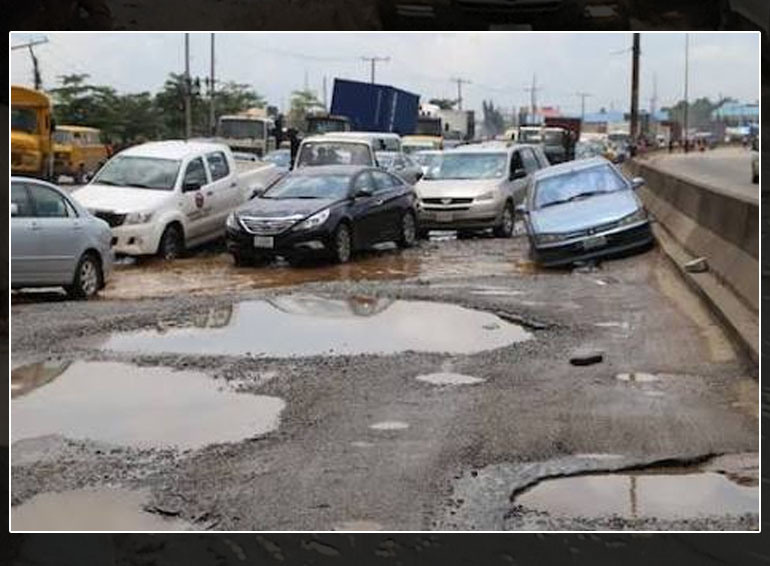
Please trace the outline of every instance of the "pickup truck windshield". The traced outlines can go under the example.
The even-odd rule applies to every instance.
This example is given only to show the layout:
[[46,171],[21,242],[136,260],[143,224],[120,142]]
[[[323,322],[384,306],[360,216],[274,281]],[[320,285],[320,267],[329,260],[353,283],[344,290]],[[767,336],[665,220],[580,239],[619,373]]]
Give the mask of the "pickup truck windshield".
[[598,194],[611,192],[619,190],[630,190],[620,177],[607,164],[576,171],[569,171],[559,175],[542,179],[536,183],[534,191],[534,203],[536,209],[563,203]]
[[373,165],[369,149],[366,145],[359,143],[333,142],[310,142],[302,145],[297,163],[298,167],[308,166],[342,164],[363,165]]
[[507,167],[507,153],[453,153],[449,152],[443,154],[439,164],[435,166],[427,173],[425,178],[436,179],[482,179],[501,178],[505,176]]
[[349,175],[326,175],[314,176],[299,175],[285,177],[262,195],[262,198],[275,199],[339,199],[347,196],[350,179]]
[[219,136],[224,138],[245,139],[261,139],[265,137],[265,123],[257,120],[233,119],[221,120],[219,124]]
[[124,156],[118,155],[108,162],[98,173],[93,180],[93,184],[113,185],[117,186],[142,188],[173,191],[181,163],[179,160],[136,156]]

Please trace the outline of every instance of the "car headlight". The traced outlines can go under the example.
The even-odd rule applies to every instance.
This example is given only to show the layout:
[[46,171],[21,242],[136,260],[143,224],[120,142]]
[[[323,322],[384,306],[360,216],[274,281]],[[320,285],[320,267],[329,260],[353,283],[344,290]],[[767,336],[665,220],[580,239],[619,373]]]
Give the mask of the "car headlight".
[[327,208],[313,215],[296,225],[294,229],[297,230],[309,230],[314,229],[322,225],[329,217],[330,213],[330,209]]
[[239,222],[234,211],[227,216],[226,221],[226,227],[231,229],[236,230],[240,229]]
[[477,201],[487,201],[494,200],[495,196],[495,192],[491,190],[480,195],[476,196],[474,200]]
[[124,224],[143,224],[148,222],[151,220],[153,213],[151,212],[136,212],[127,214],[124,221]]
[[536,242],[539,244],[545,244],[558,242],[565,239],[570,235],[566,234],[550,233],[546,233],[544,234],[537,234],[535,237]]
[[623,226],[643,221],[647,219],[647,214],[645,208],[640,208],[632,214],[626,216],[618,221],[618,226]]

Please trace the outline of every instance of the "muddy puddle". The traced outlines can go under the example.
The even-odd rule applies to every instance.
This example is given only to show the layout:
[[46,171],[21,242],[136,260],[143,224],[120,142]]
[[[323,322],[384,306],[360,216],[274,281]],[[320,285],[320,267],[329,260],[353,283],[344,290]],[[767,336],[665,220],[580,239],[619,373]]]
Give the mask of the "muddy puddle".
[[237,441],[267,433],[278,427],[280,414],[286,403],[279,398],[235,392],[202,373],[109,362],[76,362],[64,364],[38,364],[17,368],[11,373],[12,401],[12,441],[55,434],[74,439],[88,439],[112,444],[144,447],[157,446],[173,446],[181,448],[198,448],[212,443]]
[[145,492],[118,488],[101,487],[38,494],[20,505],[11,508],[11,528],[15,531],[167,531],[194,530],[193,526],[178,519],[163,517],[143,510],[149,495]]
[[180,353],[218,355],[260,355],[282,357],[321,355],[388,354],[405,351],[470,353],[502,347],[531,338],[531,334],[519,326],[507,322],[492,314],[450,304],[367,297],[351,297],[347,299],[330,299],[307,295],[287,295],[264,300],[248,301],[233,305],[231,313],[217,317],[221,324],[202,327],[166,328],[114,334],[101,347],[106,350],[151,353]]
[[514,503],[532,511],[545,512],[552,516],[569,518],[618,516],[628,519],[652,518],[669,520],[728,515],[738,516],[747,513],[759,513],[758,488],[742,485],[719,473],[709,472],[673,473],[669,471],[588,475],[546,480],[517,496]]

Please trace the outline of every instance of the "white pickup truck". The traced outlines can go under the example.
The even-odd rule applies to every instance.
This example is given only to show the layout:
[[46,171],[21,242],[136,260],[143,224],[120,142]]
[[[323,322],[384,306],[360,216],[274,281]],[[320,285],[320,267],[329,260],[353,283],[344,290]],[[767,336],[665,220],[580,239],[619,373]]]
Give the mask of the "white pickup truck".
[[222,144],[192,141],[162,141],[143,144],[122,151],[107,162],[87,185],[73,193],[74,198],[95,215],[107,221],[112,230],[112,241],[114,253],[135,256],[156,254],[165,259],[178,258],[186,249],[224,236],[226,219],[229,213],[280,177],[282,173],[274,164],[236,161],[228,147]]

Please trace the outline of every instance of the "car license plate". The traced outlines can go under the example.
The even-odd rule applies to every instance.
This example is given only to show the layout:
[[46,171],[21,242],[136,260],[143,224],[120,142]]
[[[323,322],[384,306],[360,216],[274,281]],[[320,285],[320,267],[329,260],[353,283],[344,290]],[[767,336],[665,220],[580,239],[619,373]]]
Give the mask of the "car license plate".
[[450,212],[437,212],[436,215],[436,221],[441,222],[451,222],[453,219],[453,214]]
[[598,248],[605,246],[607,242],[605,236],[596,236],[594,237],[588,238],[583,241],[583,249],[588,250]]
[[274,238],[266,236],[254,236],[253,243],[255,248],[274,248]]

